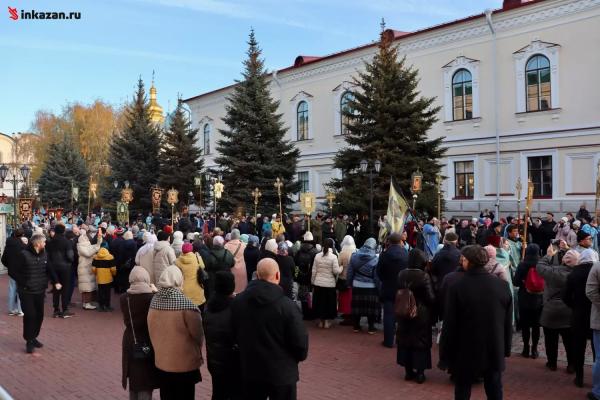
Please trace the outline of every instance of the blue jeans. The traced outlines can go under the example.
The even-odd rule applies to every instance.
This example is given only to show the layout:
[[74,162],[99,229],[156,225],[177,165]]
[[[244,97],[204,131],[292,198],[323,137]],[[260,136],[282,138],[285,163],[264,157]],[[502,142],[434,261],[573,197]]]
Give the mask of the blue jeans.
[[383,301],[383,314],[384,346],[392,347],[394,343],[395,333],[395,329],[396,319],[394,311],[394,301],[389,300]]
[[[600,399],[600,356],[597,354],[593,365],[592,372],[593,385],[592,390],[593,394]],[[600,330],[593,330],[593,343],[595,349],[600,349]]]
[[9,277],[8,298],[8,311],[11,312],[18,312],[18,313],[22,312],[21,306],[19,298],[17,291],[17,285],[15,280]]

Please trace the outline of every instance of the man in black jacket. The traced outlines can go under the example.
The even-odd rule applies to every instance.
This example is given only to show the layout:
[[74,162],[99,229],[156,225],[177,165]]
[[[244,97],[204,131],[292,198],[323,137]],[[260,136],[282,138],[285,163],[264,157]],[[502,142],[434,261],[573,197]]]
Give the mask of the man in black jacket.
[[[55,235],[46,248],[46,252],[48,260],[48,266],[56,278],[56,282],[61,284],[62,288],[59,290],[53,290],[53,296],[54,318],[68,318],[75,315],[68,310],[72,273],[72,266],[74,259],[73,243],[65,237],[65,226],[58,223],[55,227]],[[60,305],[62,300],[62,312]]]
[[27,247],[23,241],[24,232],[20,227],[14,231],[12,236],[7,239],[1,261],[8,268],[9,282],[9,286],[8,293],[9,299],[8,303],[9,307],[9,315],[23,315],[21,308],[17,291],[17,287],[15,275],[18,267],[17,262],[21,251]]
[[456,271],[459,266],[459,261],[461,254],[457,247],[458,243],[458,236],[452,232],[447,232],[443,240],[444,245],[433,258],[431,268],[431,274],[433,278],[436,298],[438,298],[441,285],[444,278],[448,273]]
[[455,377],[455,399],[470,399],[472,381],[483,375],[485,391],[488,399],[502,399],[501,373],[505,368],[505,357],[510,357],[512,332],[512,299],[508,283],[487,272],[484,267],[488,260],[487,252],[481,246],[466,246],[462,251],[462,266],[466,271],[463,277],[449,287],[445,306],[444,323],[440,344],[440,364],[448,367]]
[[[37,340],[43,320],[45,291],[48,284],[48,274],[53,272],[48,269],[46,252],[44,251],[46,238],[40,234],[34,234],[31,238],[28,247],[19,254],[15,276],[17,283],[22,309],[24,313],[23,322],[23,336],[26,341],[26,353],[33,353],[34,348],[40,348],[44,345]],[[54,287],[56,290],[60,290],[62,286],[57,281],[56,276],[52,276],[52,281],[55,282]]]
[[306,359],[308,351],[308,334],[298,307],[285,295],[279,285],[280,275],[276,261],[266,257],[258,263],[257,272],[258,279],[251,282],[245,290],[234,299],[232,306],[232,320],[234,337],[239,347],[240,353],[243,385],[247,400],[296,400],[296,385],[299,378],[298,363]]
[[389,348],[393,347],[395,332],[395,323],[394,304],[397,288],[397,279],[399,272],[407,268],[408,254],[406,250],[401,244],[401,234],[396,232],[390,235],[388,239],[390,244],[386,251],[380,255],[377,268],[377,273],[382,285],[380,295],[380,299],[383,304],[384,316],[383,314],[384,334],[384,338],[382,345]]

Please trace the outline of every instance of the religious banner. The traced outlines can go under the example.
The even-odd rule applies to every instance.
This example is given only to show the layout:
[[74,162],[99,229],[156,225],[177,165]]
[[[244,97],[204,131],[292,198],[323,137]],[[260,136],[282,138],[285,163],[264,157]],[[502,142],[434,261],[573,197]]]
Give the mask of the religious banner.
[[133,189],[127,187],[127,188],[122,189],[122,193],[121,202],[128,203],[132,202],[133,200]]
[[95,199],[97,198],[97,192],[98,184],[93,182],[93,183],[90,184],[90,190],[92,198]]
[[383,242],[388,235],[394,232],[398,232],[400,233],[404,230],[404,226],[409,212],[409,205],[402,195],[396,191],[392,178],[390,185],[388,205],[385,223],[380,229],[379,236],[380,242]]
[[315,211],[316,207],[316,201],[315,194],[310,192],[300,193],[300,201],[302,210],[304,214],[310,214]]
[[178,197],[178,192],[176,189],[172,188],[167,193],[167,203],[173,206],[174,205],[179,202]]
[[125,202],[117,202],[117,221],[122,224],[124,224],[128,222],[129,221],[129,217],[128,204]]
[[31,198],[21,198],[19,199],[18,200],[18,207],[20,219],[22,221],[26,221],[31,219],[32,217],[32,209],[33,199]]
[[151,193],[152,205],[153,213],[155,213],[159,212],[163,190],[164,189],[162,189],[158,187],[154,187],[151,189]]

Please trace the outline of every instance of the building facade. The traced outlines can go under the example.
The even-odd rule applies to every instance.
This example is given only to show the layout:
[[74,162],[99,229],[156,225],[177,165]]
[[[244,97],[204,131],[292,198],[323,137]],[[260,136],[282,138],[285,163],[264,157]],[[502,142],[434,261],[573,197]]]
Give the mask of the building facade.
[[[593,210],[600,158],[600,76],[597,72],[600,61],[600,0],[539,0],[535,1],[504,0],[503,8],[415,32],[385,31],[389,35],[393,35],[400,54],[406,56],[407,64],[419,70],[419,89],[424,96],[434,97],[441,108],[438,121],[429,132],[431,138],[444,137],[444,146],[448,148],[442,172],[446,178],[443,185],[447,216],[471,216],[486,208],[492,209],[498,204],[502,216],[515,213],[518,200],[515,186],[519,177],[524,186],[520,199],[525,197],[528,178],[534,183],[533,214],[551,211],[559,214],[577,210],[582,203]],[[341,112],[353,87],[352,80],[377,51],[376,43],[322,57],[298,57],[293,66],[274,72],[270,77],[271,94],[280,104],[280,110],[289,129],[288,137],[301,152],[297,175],[306,191],[316,192],[318,198],[325,198],[325,183],[341,173],[332,167],[334,154],[345,145]],[[215,148],[225,111],[226,99],[234,86],[229,86],[185,100],[190,107],[193,123],[200,131],[200,147],[204,149],[205,166],[214,166]]]

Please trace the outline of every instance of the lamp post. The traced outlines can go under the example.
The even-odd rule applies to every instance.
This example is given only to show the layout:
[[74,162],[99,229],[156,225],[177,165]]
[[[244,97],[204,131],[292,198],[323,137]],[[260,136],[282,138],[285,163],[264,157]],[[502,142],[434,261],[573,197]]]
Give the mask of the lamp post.
[[379,174],[381,167],[381,163],[378,159],[373,162],[373,168],[369,168],[369,161],[364,159],[360,161],[360,170],[364,173],[368,172],[370,189],[370,198],[369,221],[369,227],[368,231],[371,236],[373,233],[373,199],[374,195],[373,182],[373,176],[374,176],[373,172]]
[[10,171],[11,178],[7,180],[12,183],[13,187],[13,226],[16,230],[17,224],[17,183],[23,183],[26,185],[31,170],[29,166],[25,164],[18,169],[22,178],[20,179],[16,170],[16,166],[11,170],[7,165],[3,164],[0,167],[0,179],[4,185]]
[[413,206],[412,208],[414,213],[416,214],[415,207],[416,209],[416,201],[418,197],[418,195],[422,190],[422,184],[423,176],[419,169],[412,174],[412,178],[411,191],[413,194]]
[[262,195],[262,194],[258,188],[257,186],[251,193],[254,198],[254,202],[255,220],[257,217],[257,208],[259,200],[259,199]]
[[520,177],[517,180],[515,188],[516,189],[517,201],[517,232],[520,232],[520,207],[521,199],[522,185]]
[[281,198],[281,194],[282,194],[281,190],[283,186],[283,181],[281,178],[277,177],[275,182],[274,185],[274,186],[277,190],[279,201],[279,209],[280,213],[279,214],[281,218],[282,223],[283,222],[282,203]]
[[441,202],[442,192],[441,187],[443,180],[442,176],[437,174],[436,178],[437,194],[437,202],[438,216],[438,220],[441,220],[441,214],[442,216],[441,207]]

